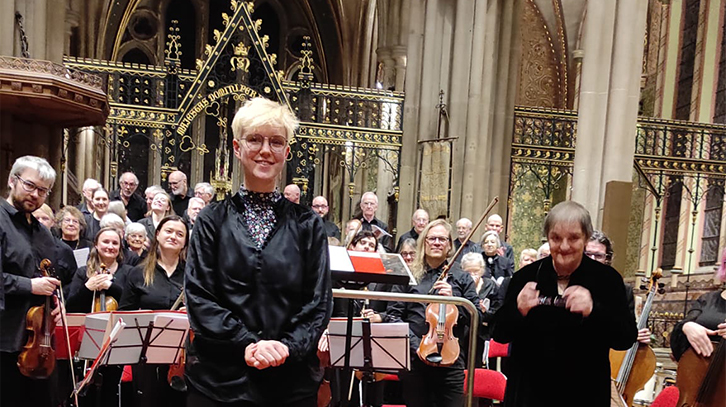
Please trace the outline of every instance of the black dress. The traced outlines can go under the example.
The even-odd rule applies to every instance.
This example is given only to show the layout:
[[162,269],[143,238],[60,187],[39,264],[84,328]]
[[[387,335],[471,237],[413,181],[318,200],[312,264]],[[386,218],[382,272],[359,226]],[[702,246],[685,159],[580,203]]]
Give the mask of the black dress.
[[[157,264],[154,271],[154,279],[152,285],[145,285],[143,266],[134,267],[132,274],[126,281],[122,298],[119,306],[119,310],[169,310],[182,292],[184,280],[184,273],[185,263],[180,261],[170,277],[165,270]],[[169,385],[167,378],[169,365],[132,365],[134,394],[133,406],[142,407],[161,407],[165,406],[176,407],[185,405],[185,393],[172,389]]]
[[[671,349],[676,360],[680,360],[680,358],[683,354],[690,346],[687,336],[683,332],[683,326],[688,322],[695,322],[711,330],[716,330],[718,325],[726,321],[726,300],[722,296],[722,291],[718,290],[701,296],[693,303],[685,318],[675,326],[672,332],[670,342]],[[715,341],[719,339],[717,335],[710,338]]]
[[525,318],[517,308],[517,297],[525,284],[532,281],[537,282],[541,296],[557,297],[557,276],[550,256],[524,267],[512,277],[504,303],[495,316],[493,339],[501,343],[511,343],[507,386],[505,398],[508,407],[553,406],[582,406],[605,407],[610,406],[610,378],[609,349],[627,350],[637,339],[637,328],[632,314],[628,309],[623,281],[617,271],[583,255],[582,263],[570,276],[569,286],[579,285],[589,290],[593,301],[593,309],[588,317],[569,312],[565,307],[541,305],[531,309]]

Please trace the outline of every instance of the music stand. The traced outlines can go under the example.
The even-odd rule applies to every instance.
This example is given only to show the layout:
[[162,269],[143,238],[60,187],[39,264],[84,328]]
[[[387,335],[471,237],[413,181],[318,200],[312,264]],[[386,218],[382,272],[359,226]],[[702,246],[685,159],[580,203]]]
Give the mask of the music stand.
[[[114,365],[172,364],[177,361],[184,347],[184,342],[189,329],[189,324],[186,314],[182,312],[158,311],[130,311],[105,313],[86,316],[87,327],[99,324],[106,320],[106,331],[104,335],[104,345],[99,351],[94,362],[95,369],[84,377],[84,382],[89,382],[99,366]],[[93,344],[97,343],[98,327],[93,334],[85,336],[81,346],[81,351],[86,355],[92,351],[92,345],[86,344],[86,341]],[[117,332],[113,332],[120,321],[128,321]],[[114,329],[108,330],[113,323]],[[107,340],[114,334],[112,341]],[[137,378],[143,381],[143,377]]]
[[355,368],[363,372],[362,388],[361,394],[364,406],[370,406],[368,387],[373,381],[373,371],[392,373],[409,369],[410,356],[408,323],[380,323],[372,324],[368,318],[356,318],[353,322],[353,328],[349,334],[347,327],[347,319],[332,319],[329,328],[329,346],[332,366],[342,368],[346,371],[350,368]]

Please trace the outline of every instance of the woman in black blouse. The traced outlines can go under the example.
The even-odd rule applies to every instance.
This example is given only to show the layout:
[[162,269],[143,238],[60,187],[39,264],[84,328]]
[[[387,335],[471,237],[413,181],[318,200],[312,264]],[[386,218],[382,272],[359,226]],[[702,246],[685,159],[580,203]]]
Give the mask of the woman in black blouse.
[[[136,268],[127,280],[120,306],[120,310],[170,310],[182,291],[184,281],[185,251],[188,241],[188,232],[186,224],[180,216],[172,215],[161,220],[156,228],[155,239],[144,263]],[[183,406],[185,394],[172,389],[167,382],[168,365],[134,365],[133,370],[133,383],[136,397],[133,406]]]
[[246,101],[236,114],[232,123],[234,153],[244,174],[244,182],[234,196],[209,205],[198,215],[191,238],[185,282],[186,306],[194,336],[193,348],[188,353],[186,376],[189,387],[187,405],[198,407],[239,405],[289,407],[316,406],[316,398],[323,372],[316,354],[318,341],[330,318],[332,299],[327,240],[323,219],[310,209],[283,199],[276,186],[290,152],[289,141],[299,124],[287,106],[260,97]]
[[66,206],[56,213],[56,224],[60,231],[62,241],[69,246],[72,250],[76,250],[88,247],[89,249],[93,246],[91,241],[87,240],[84,236],[85,230],[87,226],[84,215],[76,208],[72,206]]
[[505,256],[499,256],[497,249],[503,246],[496,231],[488,231],[483,234],[481,244],[483,251],[482,255],[485,261],[486,267],[485,276],[491,278],[496,282],[498,286],[501,285],[504,279],[512,276],[514,271],[514,266],[511,260]]
[[[691,346],[697,354],[708,357],[713,353],[714,349],[712,341],[717,341],[719,337],[726,338],[726,290],[721,290],[702,295],[695,301],[683,320],[675,326],[671,336],[670,344],[674,357],[679,360],[685,351]],[[726,282],[726,250],[724,252],[721,265],[715,277],[722,282]]]
[[[103,228],[95,235],[94,244],[85,266],[79,267],[72,280],[66,305],[68,312],[91,313],[94,300],[102,291],[117,301],[121,299],[125,282],[132,270],[131,266],[123,264],[123,257],[121,249],[121,237],[117,230],[110,228]],[[118,389],[122,373],[122,366],[105,366],[100,368],[99,372],[103,377],[101,388],[102,405],[118,405],[119,400]],[[97,388],[91,385],[85,398],[88,404],[95,404]],[[105,272],[101,269],[105,268]]]

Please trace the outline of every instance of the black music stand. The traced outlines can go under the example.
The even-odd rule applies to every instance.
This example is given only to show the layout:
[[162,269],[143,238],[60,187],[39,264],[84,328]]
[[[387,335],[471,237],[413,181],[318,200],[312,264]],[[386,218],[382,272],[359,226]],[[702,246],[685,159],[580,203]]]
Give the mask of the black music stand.
[[[330,246],[329,251],[331,275],[332,279],[347,289],[359,289],[373,282],[405,285],[410,284],[415,284],[415,280],[402,257],[398,254],[392,253],[385,254],[348,252],[344,247]],[[345,350],[352,350],[354,310],[354,299],[348,299],[347,322],[345,338]],[[350,358],[351,352],[345,351],[343,367],[344,372],[349,372],[351,367]],[[368,339],[364,340],[370,351],[370,334]],[[357,259],[351,260],[351,257],[360,257]],[[368,376],[370,379],[372,370],[370,370]],[[362,365],[360,369],[365,371]]]

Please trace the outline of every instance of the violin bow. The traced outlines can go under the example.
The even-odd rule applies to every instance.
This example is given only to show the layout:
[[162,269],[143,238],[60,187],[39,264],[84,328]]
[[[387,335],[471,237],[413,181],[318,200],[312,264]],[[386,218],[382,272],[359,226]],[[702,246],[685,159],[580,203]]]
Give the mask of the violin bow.
[[[483,213],[476,224],[474,225],[464,241],[459,247],[448,263],[444,267],[441,274],[434,284],[447,278],[448,272],[460,254],[475,232],[499,200],[498,196],[495,196]],[[434,291],[433,286],[428,294],[432,295]]]
[[[67,315],[65,308],[65,298],[64,298],[62,282],[61,282],[56,290],[56,299],[58,297],[62,324],[64,328],[64,333],[68,354],[71,373],[71,378],[74,390],[76,389],[77,384],[75,376],[75,371],[73,363],[73,358],[70,341],[70,337],[68,328]],[[74,397],[75,405],[79,406],[78,398],[78,394],[74,392]],[[53,271],[54,276],[56,271]]]

